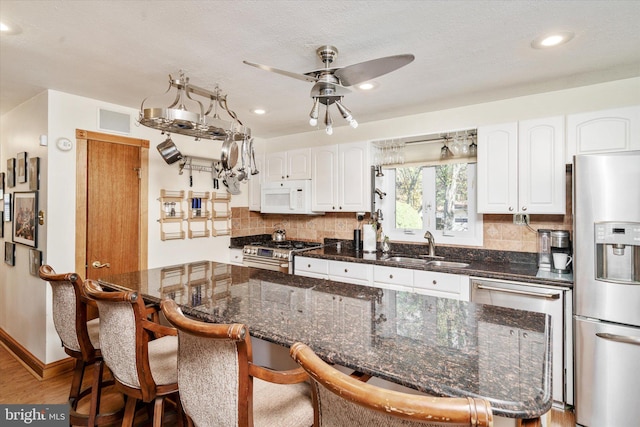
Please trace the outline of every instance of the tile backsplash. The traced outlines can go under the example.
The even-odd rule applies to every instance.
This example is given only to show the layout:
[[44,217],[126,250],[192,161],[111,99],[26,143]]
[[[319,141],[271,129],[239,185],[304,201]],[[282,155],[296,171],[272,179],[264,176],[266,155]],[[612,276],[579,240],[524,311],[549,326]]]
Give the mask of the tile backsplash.
[[[359,228],[355,213],[329,213],[319,216],[262,214],[249,211],[248,207],[234,207],[232,211],[232,237],[237,237],[272,233],[276,224],[285,229],[287,239],[314,241],[322,241],[326,238],[343,239],[353,239],[353,229]],[[571,172],[567,170],[566,179],[566,215],[530,215],[530,226],[513,225],[513,215],[491,214],[483,214],[484,242],[483,249],[519,252],[537,252],[537,229],[572,230],[571,177]]]

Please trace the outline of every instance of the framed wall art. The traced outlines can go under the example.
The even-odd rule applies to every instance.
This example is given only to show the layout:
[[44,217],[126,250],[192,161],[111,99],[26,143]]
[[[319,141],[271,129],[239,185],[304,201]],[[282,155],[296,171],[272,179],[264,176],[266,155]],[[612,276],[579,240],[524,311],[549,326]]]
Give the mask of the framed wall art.
[[39,276],[39,269],[42,264],[42,252],[38,250],[32,249],[29,252],[29,266],[30,274],[35,276]]
[[17,182],[19,183],[23,183],[27,182],[27,152],[20,152],[17,156],[16,174]]
[[40,157],[29,158],[28,167],[28,175],[29,189],[33,191],[39,190],[40,176],[40,172],[39,165]]
[[4,238],[4,183],[5,173],[1,172],[0,175],[0,238]]
[[5,250],[4,259],[5,263],[11,266],[15,266],[15,244],[9,242],[5,242]]
[[12,208],[11,210],[12,204],[12,194],[10,193],[6,193],[5,191],[4,195],[4,199],[3,203],[4,209],[4,214],[3,216],[4,222],[11,222],[12,218]]
[[13,203],[13,242],[36,248],[37,244],[37,192],[15,192]]
[[10,188],[15,186],[15,166],[16,160],[15,158],[11,158],[7,160],[7,187],[11,187]]

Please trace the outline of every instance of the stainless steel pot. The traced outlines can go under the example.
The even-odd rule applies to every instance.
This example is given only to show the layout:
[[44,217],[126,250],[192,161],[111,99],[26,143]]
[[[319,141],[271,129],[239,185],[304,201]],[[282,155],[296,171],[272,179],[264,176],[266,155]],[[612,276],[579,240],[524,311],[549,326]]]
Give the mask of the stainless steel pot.
[[273,233],[272,236],[272,240],[277,242],[281,242],[286,240],[286,233],[284,229],[276,228]]
[[183,157],[169,136],[168,136],[166,140],[158,145],[157,148],[160,154],[167,163],[168,164],[172,164],[179,160],[181,160]]

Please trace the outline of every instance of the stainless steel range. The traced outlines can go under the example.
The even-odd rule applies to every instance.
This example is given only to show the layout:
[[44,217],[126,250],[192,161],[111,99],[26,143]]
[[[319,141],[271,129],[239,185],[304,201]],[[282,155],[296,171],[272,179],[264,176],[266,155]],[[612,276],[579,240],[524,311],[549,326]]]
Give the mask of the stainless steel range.
[[322,247],[322,243],[302,241],[286,240],[284,241],[276,241],[256,242],[249,245],[245,245],[243,249],[243,263],[245,266],[288,273],[292,273],[292,269],[293,253],[316,249]]

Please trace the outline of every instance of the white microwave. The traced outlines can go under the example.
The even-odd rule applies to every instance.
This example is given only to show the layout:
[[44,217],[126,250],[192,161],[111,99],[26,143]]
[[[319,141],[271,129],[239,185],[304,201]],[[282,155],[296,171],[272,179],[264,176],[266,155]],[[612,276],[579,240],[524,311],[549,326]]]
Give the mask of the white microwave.
[[311,180],[291,180],[287,181],[266,182],[261,185],[261,213],[290,214],[321,214],[324,212],[316,212],[312,211],[311,184]]

